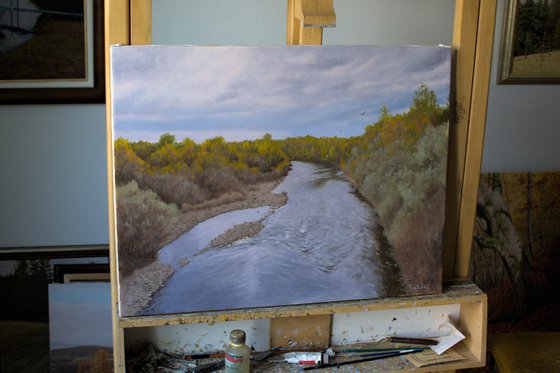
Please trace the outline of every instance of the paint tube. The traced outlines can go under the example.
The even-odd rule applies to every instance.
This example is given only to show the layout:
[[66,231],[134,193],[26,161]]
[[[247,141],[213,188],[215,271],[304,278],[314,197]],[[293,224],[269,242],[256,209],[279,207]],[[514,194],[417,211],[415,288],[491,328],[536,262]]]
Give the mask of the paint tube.
[[288,363],[304,365],[316,365],[321,364],[327,360],[328,360],[328,356],[320,352],[292,352],[284,354],[284,361]]

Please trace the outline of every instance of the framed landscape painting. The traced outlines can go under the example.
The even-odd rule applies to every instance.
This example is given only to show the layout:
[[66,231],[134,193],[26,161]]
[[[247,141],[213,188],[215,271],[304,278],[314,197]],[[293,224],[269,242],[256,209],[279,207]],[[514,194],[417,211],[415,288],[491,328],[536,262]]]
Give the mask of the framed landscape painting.
[[118,46],[111,48],[112,120],[117,264],[120,317],[156,315],[283,306],[441,292],[442,249],[448,144],[450,49],[445,47],[302,47]]
[[505,84],[560,84],[560,0],[507,0],[506,4],[498,78],[498,83]]
[[104,54],[104,23],[103,0],[84,0],[70,1],[48,0],[0,0],[0,103],[7,104],[77,103],[92,102],[104,102],[105,95]]

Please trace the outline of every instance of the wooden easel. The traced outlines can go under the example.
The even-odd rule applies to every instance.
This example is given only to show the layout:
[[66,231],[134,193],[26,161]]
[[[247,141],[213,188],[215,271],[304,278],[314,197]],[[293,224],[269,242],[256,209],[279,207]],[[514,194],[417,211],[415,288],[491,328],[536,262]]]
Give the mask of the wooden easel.
[[[454,53],[453,78],[455,98],[461,109],[461,116],[457,124],[450,128],[450,141],[448,167],[445,243],[443,260],[444,278],[467,278],[474,223],[477,193],[480,171],[487,104],[496,6],[496,0],[456,0],[453,42]],[[452,304],[461,304],[460,326],[467,337],[461,344],[461,352],[467,356],[467,360],[457,363],[450,363],[429,369],[421,369],[416,371],[448,371],[485,365],[486,343],[486,296],[475,287],[461,288],[452,287],[446,289],[443,294],[433,296],[379,300],[331,305],[315,305],[277,309],[264,309],[226,313],[214,313],[166,317],[121,319],[118,315],[118,298],[116,280],[115,216],[109,214],[112,291],[115,371],[120,372],[125,370],[124,343],[124,328],[189,323],[217,322],[225,320],[271,318],[271,330],[286,329],[313,329],[317,327],[329,330],[333,313],[344,312],[353,312]],[[105,0],[106,86],[110,87],[109,46],[115,44],[134,45],[151,44],[151,0],[135,0],[121,1]],[[287,44],[311,44],[320,45],[322,41],[322,27],[334,26],[336,19],[332,0],[288,0]],[[107,157],[108,161],[109,201],[113,200],[112,150],[108,145]],[[328,345],[329,333],[323,333],[322,337],[315,337],[312,333],[302,336],[302,340],[319,345]],[[110,130],[111,116],[111,92],[108,88],[106,97],[107,119],[107,144],[111,144]],[[271,332],[271,345],[282,345],[286,342]],[[108,210],[113,211],[112,201]]]

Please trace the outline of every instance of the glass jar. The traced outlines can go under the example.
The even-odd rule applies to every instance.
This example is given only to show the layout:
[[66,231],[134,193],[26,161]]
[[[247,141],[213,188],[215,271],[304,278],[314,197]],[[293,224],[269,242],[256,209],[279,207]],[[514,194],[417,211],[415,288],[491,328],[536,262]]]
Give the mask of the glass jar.
[[245,344],[246,336],[245,331],[237,329],[230,332],[230,340],[225,350],[225,368],[224,372],[229,373],[250,373],[250,348]]

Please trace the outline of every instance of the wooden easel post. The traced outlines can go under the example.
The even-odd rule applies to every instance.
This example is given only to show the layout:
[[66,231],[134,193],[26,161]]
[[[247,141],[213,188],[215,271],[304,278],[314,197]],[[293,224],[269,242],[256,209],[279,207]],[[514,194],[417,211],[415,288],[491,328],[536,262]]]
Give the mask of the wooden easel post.
[[[106,132],[107,144],[112,144],[111,120],[112,116],[111,99],[110,50],[110,46],[114,44],[130,44],[130,10],[128,2],[104,0],[104,12],[105,22],[104,26],[105,40],[105,67],[106,89]],[[125,372],[124,335],[124,330],[119,325],[117,276],[118,274],[116,263],[116,243],[115,217],[112,212],[114,208],[112,198],[110,197],[108,203],[108,218],[110,227],[109,233],[111,288],[112,322],[113,326],[113,350],[114,372]],[[107,146],[107,166],[108,188],[109,197],[114,196],[112,164],[113,166],[113,154],[111,146]]]
[[446,206],[446,216],[444,237],[443,278],[466,278],[468,274],[473,236],[476,207],[484,138],[495,20],[496,12],[496,0],[456,0],[453,39],[452,43],[454,56],[452,69],[453,99],[457,104],[457,120],[450,128]]
[[336,23],[336,17],[333,5],[333,0],[288,0],[287,30],[286,35],[286,45],[322,45],[322,31],[323,27],[335,27]]
[[[466,148],[463,158],[464,162],[463,184],[461,194],[461,201],[458,225],[456,255],[454,263],[454,277],[467,277],[468,275],[474,228],[478,189],[482,160],[489,87],[497,0],[480,0],[480,7],[478,13],[478,23],[477,32],[470,37],[475,39],[476,46],[474,56],[466,56],[474,61],[471,96],[471,104],[469,110],[469,119],[467,131]],[[458,4],[467,0],[457,0]]]

